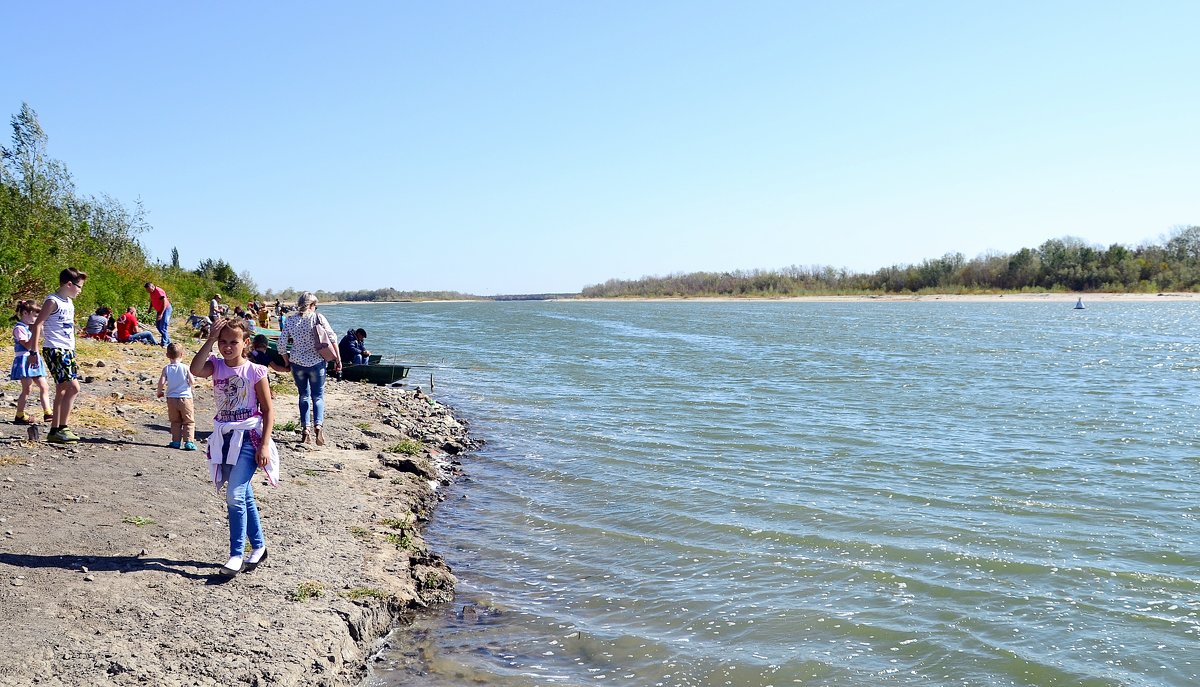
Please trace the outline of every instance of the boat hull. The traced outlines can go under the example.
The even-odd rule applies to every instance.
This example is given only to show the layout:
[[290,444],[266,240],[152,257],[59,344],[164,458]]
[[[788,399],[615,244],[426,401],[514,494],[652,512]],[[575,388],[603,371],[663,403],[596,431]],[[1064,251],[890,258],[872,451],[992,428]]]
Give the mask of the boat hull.
[[373,365],[347,365],[343,366],[340,377],[343,381],[364,381],[381,385],[388,385],[406,379],[412,367],[407,366],[386,364],[375,364]]

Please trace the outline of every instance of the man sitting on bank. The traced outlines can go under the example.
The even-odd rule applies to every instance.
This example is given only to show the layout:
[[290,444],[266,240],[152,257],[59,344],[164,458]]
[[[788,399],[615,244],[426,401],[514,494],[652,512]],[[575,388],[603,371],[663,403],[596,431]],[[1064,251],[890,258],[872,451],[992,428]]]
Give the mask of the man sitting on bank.
[[136,309],[131,305],[117,322],[116,331],[117,340],[122,343],[142,342],[153,345],[158,345],[149,331],[144,331],[137,318]]
[[365,329],[359,328],[352,330],[348,330],[346,334],[339,342],[339,349],[342,361],[347,364],[359,365],[368,363],[370,354],[364,344],[366,333]]

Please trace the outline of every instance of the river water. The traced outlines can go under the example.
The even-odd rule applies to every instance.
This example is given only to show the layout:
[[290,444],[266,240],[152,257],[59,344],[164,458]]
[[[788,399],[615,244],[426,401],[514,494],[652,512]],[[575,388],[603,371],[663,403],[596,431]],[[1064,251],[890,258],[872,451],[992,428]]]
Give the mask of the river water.
[[487,446],[464,461],[468,478],[453,486],[426,534],[460,579],[455,603],[426,613],[379,658],[369,685],[478,685],[939,685],[1194,685],[1200,682],[1200,460],[1197,448],[1200,306],[1188,303],[1099,303],[1079,312],[1066,303],[973,302],[862,302],[513,302],[321,306],[336,326],[368,328],[368,348],[457,369],[416,369],[412,378],[458,409]]

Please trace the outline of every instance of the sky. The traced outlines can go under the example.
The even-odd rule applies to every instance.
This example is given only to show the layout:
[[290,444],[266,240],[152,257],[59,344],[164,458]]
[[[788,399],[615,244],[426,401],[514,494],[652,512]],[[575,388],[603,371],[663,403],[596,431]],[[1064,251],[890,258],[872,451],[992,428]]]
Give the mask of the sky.
[[932,1],[487,1],[110,3],[45,1],[8,4],[4,10],[6,68],[0,78],[0,112],[10,117],[28,102],[49,136],[49,154],[67,164],[80,191],[144,203],[152,229],[140,238],[153,259],[168,261],[175,247],[185,268],[215,257],[251,274],[260,288],[450,290],[481,295],[577,291],[592,283],[674,273],[819,265],[865,271],[953,254],[1009,253],[1069,235],[1096,245],[1156,243],[1176,228],[1200,223],[1200,52],[1194,49],[1200,2]]

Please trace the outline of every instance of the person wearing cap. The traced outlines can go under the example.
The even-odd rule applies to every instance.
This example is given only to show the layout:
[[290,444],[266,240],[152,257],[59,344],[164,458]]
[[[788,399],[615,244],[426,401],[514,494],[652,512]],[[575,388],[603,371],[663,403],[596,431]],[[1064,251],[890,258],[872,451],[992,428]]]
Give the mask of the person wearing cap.
[[222,307],[220,304],[221,298],[222,298],[220,294],[214,294],[209,304],[209,315],[208,315],[210,323],[215,323],[221,313]]
[[366,331],[362,328],[347,330],[346,334],[339,342],[339,349],[342,360],[346,363],[357,365],[368,363],[370,353],[365,347]]

